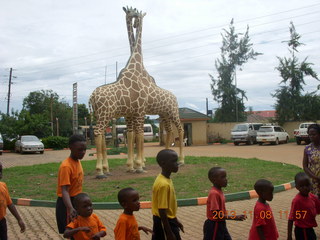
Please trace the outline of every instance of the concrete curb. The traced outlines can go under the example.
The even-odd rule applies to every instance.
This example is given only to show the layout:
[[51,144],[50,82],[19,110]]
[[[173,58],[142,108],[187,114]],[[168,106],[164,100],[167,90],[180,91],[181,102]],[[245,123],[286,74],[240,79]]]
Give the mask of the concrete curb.
[[[27,206],[46,207],[55,208],[56,203],[55,201],[37,200],[21,198],[12,198],[13,203],[17,205],[23,206]],[[257,198],[258,196],[255,190],[246,191],[235,193],[225,194],[226,202],[230,202],[235,201]],[[190,206],[205,205],[208,197],[197,197],[199,198],[181,199],[177,200],[179,207],[184,206]],[[122,209],[118,202],[94,202],[93,205],[94,209]],[[294,181],[282,184],[274,187],[274,193],[285,191],[291,189],[295,187]],[[151,201],[141,201],[140,204],[141,209],[150,209],[152,205],[151,206]]]

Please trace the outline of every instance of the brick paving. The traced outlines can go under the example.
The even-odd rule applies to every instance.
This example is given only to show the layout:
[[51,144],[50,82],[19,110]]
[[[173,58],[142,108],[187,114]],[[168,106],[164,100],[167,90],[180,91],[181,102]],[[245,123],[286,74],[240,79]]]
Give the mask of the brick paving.
[[[189,147],[185,148],[186,155],[201,156],[226,156],[249,157],[256,157],[262,159],[294,164],[301,167],[301,163],[303,147],[293,144],[289,144],[276,146],[241,146],[237,147],[230,145],[221,145],[193,147]],[[58,240],[63,238],[58,234],[55,219],[55,210],[52,208],[16,206],[27,226],[26,233],[20,233],[19,228],[15,219],[9,211],[7,215],[9,239],[13,240],[18,239],[24,240],[49,239]],[[192,206],[188,207],[180,207],[178,210],[178,217],[184,225],[185,233],[182,233],[182,239],[189,240],[198,240],[202,239],[202,226],[205,219],[205,206]],[[290,209],[291,201],[297,192],[297,190],[293,189],[284,192],[276,193],[273,200],[270,204],[272,208],[281,240],[286,239],[287,217],[287,213]],[[23,159],[29,159],[30,156],[30,161],[25,160],[22,161],[20,156],[17,160],[16,155],[4,154],[0,159],[4,163],[5,167],[20,165],[31,165],[37,163],[43,163],[55,161],[60,161],[68,154],[65,150],[55,152],[46,152],[44,155],[23,155]],[[234,221],[228,221],[227,225],[233,239],[238,240],[247,239],[252,220],[249,214],[248,219],[242,222]],[[113,230],[121,210],[95,210],[95,212],[107,227],[107,235],[104,239],[114,239]],[[248,213],[253,210],[256,199],[252,199],[226,203],[228,211],[234,210],[237,214],[241,214],[245,211]],[[139,224],[150,227],[152,226],[152,217],[150,209],[142,209],[135,214]],[[161,148],[150,143],[145,149],[146,156],[154,156]],[[141,240],[151,239],[151,237],[141,232]],[[320,236],[320,230],[316,228],[317,235]],[[89,160],[95,158],[86,156],[85,159]],[[55,159],[49,158],[56,155]]]

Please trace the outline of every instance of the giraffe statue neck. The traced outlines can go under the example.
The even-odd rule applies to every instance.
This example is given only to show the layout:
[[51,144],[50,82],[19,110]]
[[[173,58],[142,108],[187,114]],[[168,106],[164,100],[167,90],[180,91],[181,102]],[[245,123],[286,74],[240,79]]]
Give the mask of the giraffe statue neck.
[[136,35],[136,39],[135,44],[133,48],[133,52],[136,56],[138,53],[141,57],[141,63],[142,61],[142,46],[141,48],[142,42],[142,24],[144,15],[140,13],[136,19],[135,18]]
[[135,42],[134,32],[133,31],[132,20],[133,18],[127,14],[126,17],[127,30],[128,34],[129,41],[131,54],[132,54]]

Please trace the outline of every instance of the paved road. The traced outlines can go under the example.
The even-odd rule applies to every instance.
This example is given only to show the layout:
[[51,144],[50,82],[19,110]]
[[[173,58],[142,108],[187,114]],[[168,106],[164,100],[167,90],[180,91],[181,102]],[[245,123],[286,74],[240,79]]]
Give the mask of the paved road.
[[[199,156],[226,156],[243,157],[247,158],[252,157],[268,160],[294,164],[301,167],[302,154],[304,146],[298,146],[293,143],[275,146],[245,146],[234,146],[229,144],[193,147],[186,147],[185,150],[186,155]],[[54,217],[54,209],[50,208],[17,206],[21,214],[27,225],[28,229],[24,234],[19,233],[17,224],[14,218],[10,213],[8,214],[9,232],[10,239],[52,239],[54,240],[63,239],[56,231],[56,225]],[[185,226],[185,233],[181,235],[183,239],[190,240],[197,240],[202,239],[202,226],[205,219],[205,206],[194,206],[190,207],[180,207],[178,211],[178,216]],[[247,239],[248,234],[252,221],[249,212],[253,210],[256,199],[226,203],[229,211],[233,210],[238,214],[245,212],[249,213],[249,218],[243,222],[228,221],[228,227],[233,239],[240,240]],[[4,163],[5,167],[20,165],[31,165],[36,163],[59,162],[67,156],[69,151],[63,151],[45,152],[44,155],[31,155],[3,154],[0,159]],[[286,239],[286,228],[287,222],[286,215],[289,210],[291,201],[297,191],[295,189],[275,194],[274,199],[271,203],[272,208],[276,219],[276,223],[280,234],[280,239]],[[103,239],[114,239],[113,232],[114,227],[121,210],[97,210],[95,211],[107,227],[108,236]],[[135,214],[139,223],[143,225],[151,227],[152,223],[151,211],[148,209],[143,209]],[[147,144],[145,151],[146,156],[154,156],[162,148],[153,144]],[[141,232],[142,240],[150,239],[150,237]],[[84,159],[89,160],[95,158],[86,156]],[[316,229],[317,234],[320,236],[320,230]],[[120,158],[126,157],[124,156],[117,156]]]

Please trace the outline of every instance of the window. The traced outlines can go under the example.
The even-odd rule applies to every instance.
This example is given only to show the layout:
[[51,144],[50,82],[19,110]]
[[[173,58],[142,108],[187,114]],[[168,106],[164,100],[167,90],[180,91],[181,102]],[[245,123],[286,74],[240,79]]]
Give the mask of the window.
[[281,132],[281,128],[279,127],[274,127],[275,132]]

